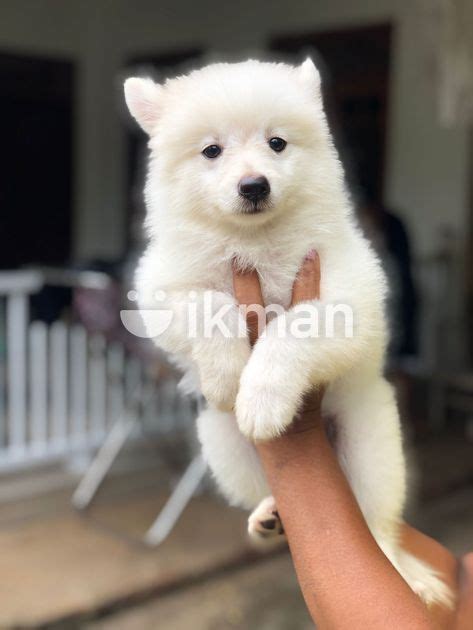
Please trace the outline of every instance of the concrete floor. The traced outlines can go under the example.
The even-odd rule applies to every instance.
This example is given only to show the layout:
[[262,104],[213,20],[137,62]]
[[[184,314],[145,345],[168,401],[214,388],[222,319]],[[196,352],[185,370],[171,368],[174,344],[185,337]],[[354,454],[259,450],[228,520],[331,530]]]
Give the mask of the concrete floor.
[[[300,594],[289,555],[269,559],[248,568],[233,571],[229,574],[148,602],[86,626],[87,630],[205,630],[307,630],[313,627]],[[426,503],[421,515],[413,519],[422,528],[459,555],[473,549],[473,486],[453,493],[439,500],[432,500]]]
[[56,620],[93,614],[120,601],[169,586],[188,577],[206,573],[223,564],[232,563],[248,551],[245,533],[245,516],[208,497],[196,498],[168,540],[157,549],[147,549],[136,542],[152,521],[164,499],[147,492],[126,500],[107,502],[94,510],[92,518],[84,518],[67,509],[51,516],[33,520],[25,520],[0,531],[0,628],[7,628],[20,626],[33,627]]
[[[134,479],[129,475],[109,481],[89,517],[83,518],[71,510],[68,503],[69,491],[61,490],[42,497],[3,504],[0,514],[0,628],[48,628],[100,630],[185,630],[240,628],[244,630],[304,630],[310,627],[288,554],[258,557],[249,552],[245,531],[246,514],[228,507],[211,493],[195,498],[170,538],[159,549],[149,550],[135,543],[152,521],[164,499],[162,488],[156,485],[153,470]],[[473,548],[473,446],[453,437],[453,442],[443,439],[424,445],[418,454],[419,467],[418,486],[422,506],[409,512],[409,521],[439,540],[459,555]]]
[[300,593],[289,555],[275,558],[269,558],[263,562],[244,569],[234,571],[227,575],[169,595],[85,626],[87,630],[232,630],[307,630],[313,627]]

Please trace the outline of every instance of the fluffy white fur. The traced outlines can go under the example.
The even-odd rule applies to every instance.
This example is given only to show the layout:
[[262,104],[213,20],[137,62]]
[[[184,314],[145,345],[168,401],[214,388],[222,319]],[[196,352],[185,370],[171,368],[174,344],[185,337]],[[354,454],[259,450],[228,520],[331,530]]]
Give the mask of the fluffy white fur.
[[[386,340],[384,309],[386,285],[379,261],[356,226],[339,159],[333,146],[322,106],[319,74],[310,59],[299,67],[250,61],[236,64],[216,64],[156,86],[150,79],[129,79],[125,84],[126,101],[133,116],[149,135],[151,156],[146,191],[149,245],[140,262],[136,281],[141,309],[156,309],[155,291],[164,290],[167,298],[158,306],[174,311],[173,324],[155,342],[173,355],[187,373],[187,388],[204,394],[209,406],[198,418],[198,431],[205,457],[219,485],[231,503],[253,510],[270,494],[252,440],[271,438],[284,430],[292,420],[304,392],[323,383],[327,385],[323,412],[337,419],[337,454],[370,528],[380,547],[411,587],[427,601],[449,602],[449,591],[432,569],[398,548],[398,534],[405,497],[405,468],[398,415],[393,393],[381,373]],[[258,270],[265,302],[289,307],[293,281],[305,254],[314,247],[320,256],[322,272],[321,300],[314,302],[321,313],[327,304],[350,304],[354,314],[354,338],[345,338],[337,327],[333,338],[316,337],[300,340],[276,336],[277,319],[273,319],[251,353],[248,339],[236,336],[242,318],[232,294],[231,259]],[[211,338],[188,338],[186,314],[190,290],[196,291],[196,310],[202,318],[203,291],[213,290],[215,309],[228,304],[226,323],[236,335],[228,339],[217,331]],[[248,173],[265,175],[272,186],[266,211],[254,214],[243,213],[237,183]],[[277,154],[268,147],[269,137],[282,136],[288,143],[284,151]],[[209,143],[224,147],[217,159],[206,159],[201,152]],[[286,327],[297,314],[289,308]]]

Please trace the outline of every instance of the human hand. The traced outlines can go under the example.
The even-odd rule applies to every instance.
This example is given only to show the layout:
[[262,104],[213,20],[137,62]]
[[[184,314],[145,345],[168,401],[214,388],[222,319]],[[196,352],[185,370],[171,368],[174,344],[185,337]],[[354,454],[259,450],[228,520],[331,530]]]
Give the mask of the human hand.
[[[248,331],[251,345],[254,345],[263,331],[264,323],[255,310],[249,307],[255,306],[264,307],[262,293],[257,270],[242,271],[234,267],[233,272],[233,282],[235,298],[240,305],[244,307]],[[305,258],[294,282],[291,301],[291,307],[304,302],[320,298],[320,283],[321,277],[320,260],[316,252]],[[319,419],[323,392],[322,387],[316,391],[309,392],[305,395],[299,411],[295,414],[292,424],[282,428],[288,432],[297,433],[313,428]],[[255,420],[247,416],[245,433],[258,438]],[[240,396],[240,412],[243,405],[242,398]],[[268,414],[271,414],[271,405],[268,405]]]

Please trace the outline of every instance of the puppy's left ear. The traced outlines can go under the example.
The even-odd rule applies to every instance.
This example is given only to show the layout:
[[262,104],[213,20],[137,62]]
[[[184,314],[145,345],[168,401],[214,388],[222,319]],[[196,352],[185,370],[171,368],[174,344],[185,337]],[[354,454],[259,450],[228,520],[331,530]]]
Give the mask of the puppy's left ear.
[[304,84],[309,87],[314,96],[320,97],[321,91],[321,79],[320,74],[315,65],[309,56],[296,70],[298,75],[299,80]]

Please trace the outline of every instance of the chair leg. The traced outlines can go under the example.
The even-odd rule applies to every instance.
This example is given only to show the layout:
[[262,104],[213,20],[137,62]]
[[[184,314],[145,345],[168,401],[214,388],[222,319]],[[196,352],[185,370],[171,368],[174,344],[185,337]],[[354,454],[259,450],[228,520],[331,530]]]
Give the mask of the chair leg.
[[146,533],[144,537],[144,542],[150,546],[157,546],[163,542],[171,532],[173,528],[197,490],[205,475],[207,466],[200,453],[192,460],[167,501],[152,525]]
[[[129,413],[117,421],[85,473],[74,493],[72,499],[73,506],[81,511],[89,506],[123,446],[134,429],[140,421],[138,413]],[[150,546],[157,546],[165,540],[182,514],[197,490],[205,475],[207,466],[200,453],[190,463],[152,525],[144,536],[143,542]],[[154,394],[148,391],[148,395],[144,397],[148,404]]]
[[[140,396],[136,394],[125,414],[116,421],[82,478],[72,497],[72,504],[76,509],[83,510],[90,505],[104,479],[110,470],[115,460],[135,427],[140,421],[138,412],[136,408],[140,401]],[[149,404],[155,394],[154,387],[150,386],[141,394],[141,399],[145,404]]]
[[83,510],[87,508],[91,503],[104,479],[105,478],[132,431],[138,422],[137,418],[131,419],[121,419],[116,422],[103,444],[98,451],[81,480],[72,497],[72,504],[76,509]]

